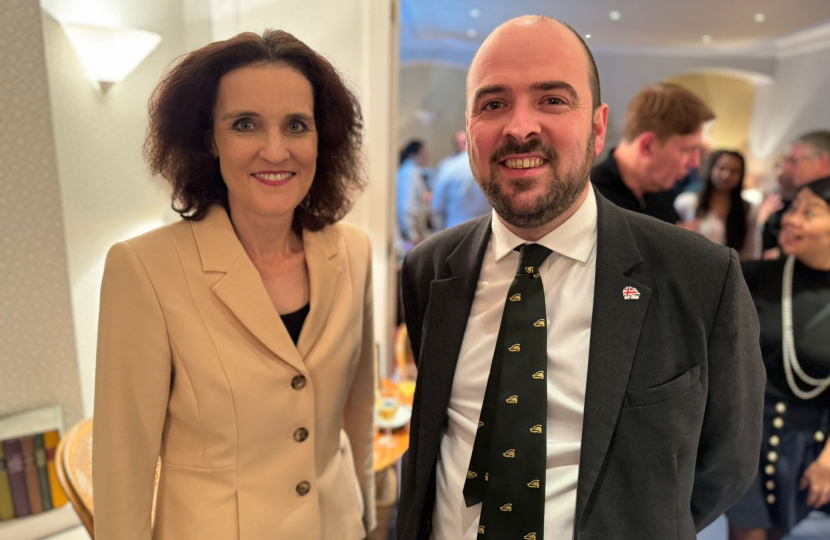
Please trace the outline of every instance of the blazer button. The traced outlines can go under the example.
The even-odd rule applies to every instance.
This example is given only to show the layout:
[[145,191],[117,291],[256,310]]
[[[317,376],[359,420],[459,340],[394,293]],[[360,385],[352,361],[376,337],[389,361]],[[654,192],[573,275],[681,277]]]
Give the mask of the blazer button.
[[302,375],[298,375],[293,378],[291,383],[292,387],[296,390],[299,390],[305,387],[306,383],[306,378]]
[[304,496],[309,493],[311,487],[310,483],[306,481],[301,481],[296,487],[296,491],[300,496]]
[[294,433],[293,437],[295,441],[300,442],[301,442],[305,441],[308,437],[309,433],[307,429],[305,428],[298,428]]

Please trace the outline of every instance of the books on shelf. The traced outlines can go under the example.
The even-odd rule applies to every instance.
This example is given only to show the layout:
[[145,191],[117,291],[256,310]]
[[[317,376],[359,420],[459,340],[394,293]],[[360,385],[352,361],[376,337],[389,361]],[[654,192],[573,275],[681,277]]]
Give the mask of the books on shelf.
[[41,434],[35,436],[34,440],[35,448],[35,458],[42,503],[44,511],[52,509],[51,497],[47,469],[47,458],[44,443],[44,436]]
[[14,517],[14,511],[13,502],[6,463],[4,448],[4,445],[0,444],[0,520],[8,520]]
[[60,487],[57,475],[55,460],[56,451],[60,438],[58,431],[51,431],[43,434],[47,463],[47,472],[49,488],[51,495],[51,504],[54,509],[67,503],[67,498]]
[[55,452],[62,427],[60,407],[47,407],[14,415],[10,417],[0,418],[0,521],[38,514],[66,504],[67,500],[57,480],[55,461]]

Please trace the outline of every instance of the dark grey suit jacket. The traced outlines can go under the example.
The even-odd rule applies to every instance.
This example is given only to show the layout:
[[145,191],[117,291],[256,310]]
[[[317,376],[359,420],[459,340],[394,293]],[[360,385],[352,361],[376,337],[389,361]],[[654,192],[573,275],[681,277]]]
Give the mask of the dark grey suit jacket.
[[[596,275],[574,536],[578,540],[694,540],[696,532],[713,521],[746,491],[758,471],[765,375],[760,353],[758,319],[735,252],[678,227],[618,208],[597,193],[598,229]],[[402,286],[406,320],[419,371],[413,409],[410,449],[405,459],[397,527],[399,540],[428,539],[435,499],[435,470],[458,356],[491,229],[489,215],[435,235],[411,251],[402,265]],[[639,300],[624,300],[622,292],[629,285],[641,292]]]

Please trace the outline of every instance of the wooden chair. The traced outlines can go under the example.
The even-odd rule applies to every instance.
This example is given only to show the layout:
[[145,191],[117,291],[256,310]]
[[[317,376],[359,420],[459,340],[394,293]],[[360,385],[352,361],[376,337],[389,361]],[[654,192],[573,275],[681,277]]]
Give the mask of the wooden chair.
[[[58,480],[68,499],[79,516],[90,536],[94,540],[94,517],[92,471],[92,457],[93,419],[89,418],[81,421],[74,425],[63,437],[58,444],[55,461]],[[161,469],[161,460],[159,459],[156,470],[154,485],[154,493],[151,517],[151,524],[154,523],[156,499]]]
[[59,482],[68,499],[74,508],[89,533],[90,537],[94,539],[94,528],[93,517],[94,513],[92,491],[92,431],[93,423],[92,419],[85,419],[74,425],[59,442],[56,453],[56,469]]

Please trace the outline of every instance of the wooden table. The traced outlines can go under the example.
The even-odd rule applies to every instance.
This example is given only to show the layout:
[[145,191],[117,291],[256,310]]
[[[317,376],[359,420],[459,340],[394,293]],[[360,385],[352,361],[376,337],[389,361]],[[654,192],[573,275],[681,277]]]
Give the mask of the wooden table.
[[[374,446],[374,471],[378,472],[395,465],[409,447],[410,431],[410,425],[408,422],[405,427],[392,431],[392,439],[391,444],[383,442],[384,432],[382,429],[375,435]],[[412,396],[403,396],[400,403],[412,406]],[[381,383],[385,386],[390,385],[397,386],[394,382],[384,379]]]

